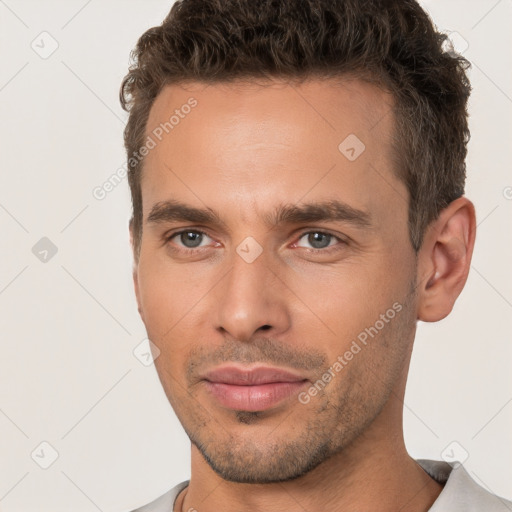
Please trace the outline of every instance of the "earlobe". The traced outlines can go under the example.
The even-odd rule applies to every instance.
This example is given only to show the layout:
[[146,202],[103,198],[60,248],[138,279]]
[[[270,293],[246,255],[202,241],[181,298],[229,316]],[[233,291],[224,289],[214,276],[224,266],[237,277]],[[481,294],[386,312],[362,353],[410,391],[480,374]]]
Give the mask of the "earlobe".
[[427,229],[419,257],[419,300],[418,319],[427,322],[433,322],[441,320],[450,313],[457,298],[461,292],[466,282],[470,267],[475,239],[476,223],[474,206],[467,198],[461,197],[450,203]]

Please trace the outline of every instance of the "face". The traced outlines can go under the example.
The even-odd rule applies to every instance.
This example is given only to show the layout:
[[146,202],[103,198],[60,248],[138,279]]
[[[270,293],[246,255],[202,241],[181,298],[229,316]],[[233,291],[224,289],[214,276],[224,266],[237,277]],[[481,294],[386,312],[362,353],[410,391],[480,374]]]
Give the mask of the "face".
[[[142,181],[143,229],[140,257],[133,273],[139,309],[150,339],[160,352],[154,363],[164,390],[194,447],[219,476],[235,482],[266,483],[298,478],[344,450],[375,425],[390,406],[390,395],[403,393],[417,315],[415,291],[416,262],[407,227],[408,205],[406,186],[395,177],[391,156],[392,100],[388,94],[362,81],[329,82],[324,80],[294,85],[283,83],[167,86],[158,96],[150,113],[146,131],[154,143],[146,156]],[[251,380],[262,367],[289,371],[294,379],[279,376],[256,382]],[[239,381],[226,382],[226,371],[236,368]],[[390,429],[401,428],[399,415],[381,436],[390,437]]]

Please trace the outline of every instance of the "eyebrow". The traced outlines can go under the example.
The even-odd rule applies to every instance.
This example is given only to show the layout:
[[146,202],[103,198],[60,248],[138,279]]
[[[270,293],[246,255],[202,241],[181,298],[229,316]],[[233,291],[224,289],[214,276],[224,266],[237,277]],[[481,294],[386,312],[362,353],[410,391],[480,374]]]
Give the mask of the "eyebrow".
[[[277,207],[274,212],[265,214],[262,219],[270,227],[275,227],[281,224],[294,224],[325,221],[341,221],[350,223],[358,227],[365,228],[371,227],[371,217],[368,212],[358,209],[338,200],[329,200],[311,203],[291,204],[284,204]],[[218,212],[210,208],[203,209],[190,206],[177,200],[172,199],[159,202],[153,205],[146,221],[149,224],[177,222],[188,222],[200,224],[216,224],[224,228],[228,227]]]

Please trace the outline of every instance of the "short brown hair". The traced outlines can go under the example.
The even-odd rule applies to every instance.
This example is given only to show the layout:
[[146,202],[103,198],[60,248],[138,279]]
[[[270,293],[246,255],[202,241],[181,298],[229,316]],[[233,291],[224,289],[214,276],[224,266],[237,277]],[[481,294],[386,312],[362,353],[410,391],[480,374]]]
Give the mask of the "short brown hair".
[[129,117],[124,133],[124,141],[130,165],[128,176],[132,199],[133,213],[130,223],[134,236],[134,251],[138,260],[142,235],[142,209],[141,178],[143,159],[130,159],[144,145],[147,120],[154,101],[164,85],[183,83],[189,81],[211,83],[255,78],[302,79],[355,75],[378,84],[393,95],[395,120],[394,149],[399,164],[397,174],[407,187],[409,194],[409,229],[412,246],[418,252],[426,228],[449,203],[464,193],[466,148],[469,137],[467,103],[471,88],[465,72],[470,63],[459,55],[445,49],[446,35],[438,32],[427,14],[415,0],[177,0],[160,26],[150,28],[140,38],[131,54],[132,62],[120,88],[120,100]]

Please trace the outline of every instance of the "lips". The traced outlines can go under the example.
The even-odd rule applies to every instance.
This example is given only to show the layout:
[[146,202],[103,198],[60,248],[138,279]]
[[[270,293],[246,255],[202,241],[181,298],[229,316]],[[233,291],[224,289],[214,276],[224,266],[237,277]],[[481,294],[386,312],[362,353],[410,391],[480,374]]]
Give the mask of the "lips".
[[227,409],[247,411],[262,411],[276,406],[285,400],[290,398],[299,391],[308,382],[306,378],[284,369],[268,367],[260,367],[247,369],[231,366],[225,366],[207,372],[203,377],[207,390],[217,403]]
[[235,385],[247,386],[281,382],[295,382],[305,380],[304,377],[283,369],[268,367],[258,367],[250,369],[242,369],[235,367],[223,367],[207,372],[203,378],[211,382]]

